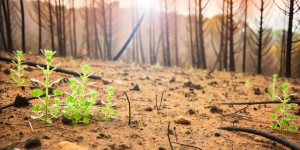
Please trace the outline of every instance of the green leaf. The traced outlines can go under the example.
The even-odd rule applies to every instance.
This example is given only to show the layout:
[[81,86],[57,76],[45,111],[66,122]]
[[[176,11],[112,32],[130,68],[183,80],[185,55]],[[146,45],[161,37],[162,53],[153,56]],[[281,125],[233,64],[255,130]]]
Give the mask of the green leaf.
[[299,128],[297,127],[296,126],[292,124],[292,125],[289,126],[290,130],[290,131],[297,130]]
[[274,129],[276,129],[277,128],[277,124],[272,123],[270,127]]
[[45,60],[49,63],[52,61],[51,58],[46,58]]
[[103,115],[101,114],[98,116],[101,118],[103,118]]
[[9,75],[9,79],[11,79],[11,80],[15,78],[11,75],[10,77]]
[[291,121],[292,120],[296,119],[296,116],[294,115],[288,115],[288,117]]
[[110,107],[107,108],[108,112],[109,111],[113,109]]
[[48,58],[49,58],[55,54],[56,52],[54,50],[54,52],[50,50],[44,50],[44,55]]
[[114,109],[113,114],[117,114],[119,112],[115,110]]
[[89,84],[86,83],[81,84],[84,86],[82,87],[85,87]]
[[73,117],[78,120],[83,116],[81,112],[80,114],[79,112],[75,114],[74,113]]
[[58,98],[53,99],[53,102],[58,105],[61,103]]
[[277,110],[281,110],[283,108],[280,106],[276,105],[274,106]]
[[43,93],[40,89],[36,89],[32,91],[32,96],[34,97],[38,97],[44,94]]
[[41,105],[37,104],[33,106],[33,110],[36,112],[38,112],[42,110],[43,108]]
[[298,105],[294,103],[292,103],[288,105],[290,106],[288,107],[292,108]]
[[71,85],[71,90],[74,91],[77,89],[77,86],[73,85],[72,87]]
[[275,115],[277,114],[273,114],[269,116],[272,117],[270,118],[276,119],[280,116]]
[[52,124],[52,120],[48,119],[46,122],[50,124],[51,122]]
[[89,122],[89,118],[84,118],[83,121],[83,123],[88,124]]
[[290,84],[289,83],[285,83],[280,86],[284,89],[288,89],[290,86]]
[[57,89],[52,92],[56,95],[61,95],[63,92],[59,90],[58,91]]
[[98,108],[101,112],[104,108],[105,107],[98,107]]
[[108,96],[107,99],[108,100],[110,101],[111,99],[112,101],[112,97],[110,96]]
[[28,73],[25,71],[24,70],[23,75],[26,75]]
[[91,90],[90,92],[89,90],[89,95],[92,97],[96,97],[97,93],[97,91]]
[[58,110],[56,109],[52,109],[51,112],[56,113],[58,113]]
[[76,83],[77,79],[78,78],[69,78],[69,80],[68,78],[69,82],[73,84]]
[[26,79],[24,79],[23,82],[28,82],[28,80]]
[[84,107],[88,107],[92,105],[93,104],[89,101],[85,101],[84,105],[86,106]]
[[91,69],[92,68],[87,65],[82,65],[81,68],[83,73],[86,74],[91,70]]

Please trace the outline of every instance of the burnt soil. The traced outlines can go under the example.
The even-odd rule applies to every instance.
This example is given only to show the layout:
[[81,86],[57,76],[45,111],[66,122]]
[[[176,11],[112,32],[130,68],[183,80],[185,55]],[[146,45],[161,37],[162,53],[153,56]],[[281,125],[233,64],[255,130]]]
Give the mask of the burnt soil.
[[[276,135],[300,146],[300,131],[288,132],[280,132],[269,127],[273,121],[269,116],[274,113],[280,115],[273,104],[251,105],[239,112],[234,113],[248,105],[221,105],[217,103],[232,102],[250,102],[269,101],[265,95],[265,89],[272,83],[272,76],[223,72],[213,72],[210,78],[206,77],[207,73],[203,70],[195,69],[190,73],[188,69],[163,67],[159,69],[145,64],[137,64],[133,67],[129,64],[114,62],[104,62],[82,59],[75,60],[76,64],[72,64],[69,58],[60,58],[51,63],[55,65],[61,63],[59,68],[74,71],[80,71],[80,65],[86,64],[91,66],[95,76],[101,76],[101,80],[88,79],[88,82],[96,82],[86,89],[98,91],[97,103],[93,107],[102,106],[100,101],[106,102],[107,93],[102,89],[109,85],[116,88],[112,102],[118,104],[113,109],[119,112],[114,119],[106,121],[98,117],[90,117],[90,124],[64,124],[62,115],[57,119],[52,119],[53,124],[46,124],[41,120],[35,120],[29,117],[36,115],[33,111],[32,106],[41,103],[38,99],[30,100],[29,105],[22,107],[9,107],[0,111],[0,148],[20,141],[32,136],[31,140],[39,139],[42,146],[36,146],[31,149],[53,149],[60,141],[69,141],[91,150],[115,149],[153,150],[164,149],[171,149],[168,140],[168,122],[170,122],[170,141],[196,146],[205,150],[226,149],[242,150],[251,149],[267,150],[272,149],[280,150],[289,148],[257,135],[240,132],[221,130],[217,127],[233,126],[253,128]],[[7,70],[15,68],[13,63],[0,61],[0,107],[13,102],[18,94],[24,97],[31,97],[31,91],[36,88],[43,89],[42,85],[29,81],[23,89],[14,86],[15,82],[9,79],[9,75],[15,75],[11,70],[10,74]],[[23,75],[24,80],[32,78],[45,82],[45,74],[36,67],[25,67],[29,75]],[[278,79],[279,84],[286,82],[291,83],[290,93],[298,93],[300,89],[300,84],[297,79],[283,78]],[[51,87],[67,92],[71,92],[68,83],[62,81]],[[67,74],[54,72],[49,76],[52,82],[60,78],[69,78],[74,76]],[[297,119],[291,123],[300,126],[299,106],[297,106],[288,113],[297,115]],[[188,125],[178,124],[173,121],[180,116],[184,116],[192,123]],[[32,62],[43,63],[37,56],[24,55],[23,60]],[[173,149],[180,150],[191,150],[195,148],[172,143]],[[129,105],[124,93],[126,91],[131,103],[131,126],[128,125],[129,117]],[[253,87],[246,91],[243,86],[247,78],[251,78],[250,83]],[[26,149],[26,142],[14,146],[20,149]],[[66,128],[64,129],[54,129],[38,134],[37,133],[54,127]],[[14,57],[2,52],[2,56],[12,58]],[[161,105],[160,110],[155,109],[157,94],[157,106]],[[28,121],[32,125],[34,132],[31,131]],[[60,99],[64,99],[68,94],[63,94]],[[137,84],[140,91],[134,89]],[[99,114],[98,108],[93,111]],[[298,100],[297,94],[293,99]],[[78,132],[71,131],[65,129],[75,130]],[[54,103],[50,100],[50,106]],[[233,113],[236,115],[227,115]],[[162,104],[161,98],[163,93]]]

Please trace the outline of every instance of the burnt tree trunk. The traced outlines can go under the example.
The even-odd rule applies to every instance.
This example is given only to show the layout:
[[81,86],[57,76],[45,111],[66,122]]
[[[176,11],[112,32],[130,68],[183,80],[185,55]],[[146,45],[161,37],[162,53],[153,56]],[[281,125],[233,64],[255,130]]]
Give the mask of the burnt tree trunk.
[[246,71],[246,63],[245,65],[246,59],[246,41],[247,35],[246,37],[247,33],[246,35],[247,31],[247,14],[248,0],[245,0],[245,11],[244,26],[244,31],[243,46],[243,61],[242,59],[243,63],[242,61],[243,69],[242,67],[244,74]]
[[85,23],[86,27],[86,39],[87,49],[88,55],[90,58],[90,54],[89,39],[89,25],[88,20],[89,22],[88,17],[88,5],[87,0],[86,1],[86,10],[85,8],[86,14],[86,25]]
[[234,29],[233,24],[233,0],[230,0],[230,14],[229,18],[230,22],[230,36],[229,34],[230,38],[229,36],[230,43],[229,56],[230,57],[229,60],[229,70],[233,72],[235,71],[235,67],[234,52],[234,40],[233,42],[234,38],[233,40],[234,32],[233,34]]
[[200,52],[199,44],[198,33],[198,28],[197,13],[197,0],[195,0],[195,31],[196,41],[197,55],[196,54],[197,62],[197,68],[201,68]]
[[39,47],[38,50],[40,55],[41,53],[40,49],[42,49],[42,32],[41,17],[40,2],[40,0],[38,0],[38,14],[39,28]]
[[177,7],[176,9],[177,5],[177,1],[175,0],[174,1],[174,13],[175,17],[174,15],[175,21],[174,19],[175,23],[175,52],[176,66],[180,65],[178,63],[178,45],[177,30]]
[[167,0],[165,0],[165,17],[166,25],[165,23],[166,27],[166,38],[167,50],[166,48],[167,52],[167,65],[170,66],[171,66],[170,53],[170,49],[169,34],[168,19],[168,11]]
[[206,69],[207,68],[206,63],[205,52],[204,41],[203,22],[202,9],[203,11],[202,4],[202,0],[199,0],[199,36],[200,40],[199,38],[200,42],[200,56],[199,56],[202,62],[201,61],[202,67],[202,69]]
[[193,46],[194,48],[193,43],[193,34],[192,30],[191,15],[191,6],[190,1],[192,0],[189,0],[189,23],[190,33],[190,37],[191,51],[192,64],[194,67],[195,64],[194,53]]
[[292,42],[292,38],[293,34],[292,29],[293,25],[294,5],[294,0],[290,0],[289,11],[289,20],[288,24],[287,39],[286,57],[286,71],[285,73],[286,77],[291,77],[291,60],[292,62],[291,58]]
[[74,42],[74,56],[77,57],[77,47],[76,32],[76,24],[75,13],[74,0],[72,1],[72,5],[73,9],[72,7],[73,13],[73,28]]

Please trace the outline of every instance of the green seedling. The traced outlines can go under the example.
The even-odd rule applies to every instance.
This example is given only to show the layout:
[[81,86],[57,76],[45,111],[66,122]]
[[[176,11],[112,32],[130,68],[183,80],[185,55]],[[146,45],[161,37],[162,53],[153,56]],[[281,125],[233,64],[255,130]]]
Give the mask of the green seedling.
[[191,64],[190,67],[189,71],[190,73],[193,72],[193,66]]
[[157,64],[156,63],[155,68],[161,68],[160,63],[158,61]]
[[225,69],[224,67],[223,72],[226,72],[226,68]]
[[207,69],[206,70],[205,68],[204,73],[207,73]]
[[90,114],[93,115],[97,115],[95,114],[90,111],[94,108],[91,106],[95,103],[95,99],[97,96],[97,92],[93,90],[90,90],[86,95],[85,90],[85,88],[89,85],[94,83],[88,83],[86,82],[88,77],[92,75],[94,73],[88,73],[91,71],[91,67],[87,65],[82,65],[81,68],[83,75],[78,72],[77,72],[80,76],[81,81],[78,81],[77,78],[70,78],[68,79],[72,93],[66,93],[70,96],[66,98],[64,102],[67,106],[64,107],[64,110],[62,110],[62,114],[67,116],[68,119],[72,119],[73,123],[75,123],[82,122],[86,124],[89,123],[89,118],[87,118]]
[[132,59],[129,59],[129,63],[133,62],[132,61]]
[[123,62],[123,60],[118,61],[122,64]]
[[24,55],[22,51],[17,51],[15,52],[14,50],[15,55],[16,54],[15,58],[17,59],[17,62],[13,61],[12,62],[16,65],[18,70],[16,71],[12,69],[9,69],[12,71],[16,73],[17,75],[16,79],[17,78],[16,80],[15,78],[15,77],[11,75],[11,76],[8,77],[12,80],[15,80],[15,82],[18,83],[14,86],[19,87],[23,85],[23,83],[27,82],[29,81],[25,79],[22,81],[20,81],[20,79],[22,76],[27,74],[28,73],[24,71],[24,68],[27,66],[22,66],[21,68],[22,61],[21,57]]
[[277,74],[273,74],[273,81],[272,85],[271,90],[267,89],[268,93],[266,93],[266,94],[271,101],[274,101],[276,99],[276,95],[280,92],[277,90],[276,89],[278,75]]
[[87,60],[90,60],[90,57],[87,57]]
[[[276,96],[279,100],[280,99],[283,105],[282,107],[280,106],[275,105],[275,108],[281,112],[282,116],[282,118],[280,122],[278,119],[280,117],[275,114],[270,115],[271,118],[276,120],[278,124],[280,127],[279,131],[287,131],[287,130],[291,132],[298,129],[299,128],[294,125],[295,124],[291,124],[287,121],[295,120],[296,118],[296,116],[294,115],[287,115],[287,119],[286,116],[286,112],[296,106],[298,104],[293,103],[289,104],[286,108],[286,104],[290,99],[288,93],[288,88],[291,86],[287,83],[285,83],[281,85],[281,89],[283,93],[283,101],[280,97]],[[278,128],[277,124],[272,123],[270,127],[274,129],[278,129]],[[296,95],[296,93],[294,94],[290,94],[292,95]]]
[[252,88],[252,85],[250,83],[250,78],[247,78],[244,86],[247,91],[248,91],[251,86]]
[[[44,101],[39,97],[44,94],[43,93],[41,90],[37,89],[31,92],[33,97],[38,97],[42,102],[45,106],[44,117],[44,122],[47,123],[52,123],[51,119],[49,118],[48,117],[48,113],[49,109],[48,102],[49,98],[53,96],[62,94],[62,92],[58,90],[56,90],[54,91],[54,95],[49,95],[48,91],[51,86],[55,83],[60,81],[62,79],[57,80],[50,84],[49,80],[49,76],[56,68],[59,64],[55,67],[53,67],[50,71],[50,64],[52,61],[51,57],[56,53],[54,50],[54,52],[50,50],[41,50],[41,52],[47,57],[44,59],[38,56],[38,58],[42,59],[47,65],[47,67],[46,69],[38,65],[36,66],[40,69],[43,70],[43,71],[46,76],[46,82],[44,83],[34,79],[31,79],[32,81],[40,83],[45,87],[46,91],[46,101]],[[59,99],[54,99],[54,101],[55,105],[49,108],[55,107],[53,108],[55,109],[51,109],[51,115],[55,118],[59,117],[58,116],[58,110],[60,102]],[[37,104],[33,106],[34,111],[37,112],[38,116],[37,117],[33,116],[31,117],[35,119],[40,118],[39,113],[43,107],[38,104]]]
[[29,55],[32,55],[32,51],[29,51]]
[[73,58],[73,56],[70,56],[71,63],[74,65],[76,64]]
[[177,67],[177,65],[174,65],[175,70]]
[[219,71],[216,69],[214,69],[214,73],[217,73]]
[[243,74],[241,73],[238,74],[240,75],[238,76],[243,77]]
[[135,64],[134,60],[131,65],[131,68],[134,69]]
[[112,107],[113,106],[117,105],[115,104],[117,103],[112,104],[111,102],[113,93],[115,89],[115,87],[107,86],[107,90],[103,89],[108,93],[109,96],[107,98],[108,102],[107,103],[103,102],[102,103],[106,105],[106,110],[105,112],[104,107],[98,107],[98,109],[104,114],[100,114],[99,117],[107,120],[111,118],[115,118],[114,114],[115,115],[119,112],[115,110],[114,109],[111,113]]

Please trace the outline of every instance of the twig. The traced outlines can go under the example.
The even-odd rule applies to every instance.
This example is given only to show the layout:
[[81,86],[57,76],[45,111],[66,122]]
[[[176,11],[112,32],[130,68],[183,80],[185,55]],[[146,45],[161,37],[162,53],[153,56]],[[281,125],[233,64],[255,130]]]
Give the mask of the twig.
[[42,126],[34,128],[35,129],[46,127],[56,127],[52,125],[47,125],[49,126]]
[[177,142],[177,136],[176,131],[176,127],[174,127],[174,129],[176,140]]
[[173,149],[169,135],[170,129],[169,131],[170,122],[169,120],[168,125],[168,138],[171,149],[173,150]]
[[128,97],[125,91],[124,93],[126,96],[128,101],[129,107],[129,125],[130,127],[131,119],[131,111],[130,102]]
[[[238,102],[226,103],[219,103],[217,104],[226,105],[246,105],[261,104],[266,104],[279,103],[283,103],[280,101],[265,101],[261,102],[244,102],[236,103]],[[289,101],[286,103],[291,103],[300,104],[300,102],[298,101]]]
[[28,123],[30,127],[32,132],[34,132],[32,126],[30,122],[28,120]]
[[180,143],[176,142],[171,142],[173,143],[185,146],[193,147],[200,150],[204,150],[200,148],[192,145]]
[[225,115],[221,115],[223,116],[226,116],[233,115],[241,111],[242,110],[243,110],[249,107],[251,105],[249,105],[245,107],[241,109],[240,109],[237,111],[233,113]]
[[163,91],[161,98],[161,102],[159,108],[159,110],[161,106],[164,93]]

